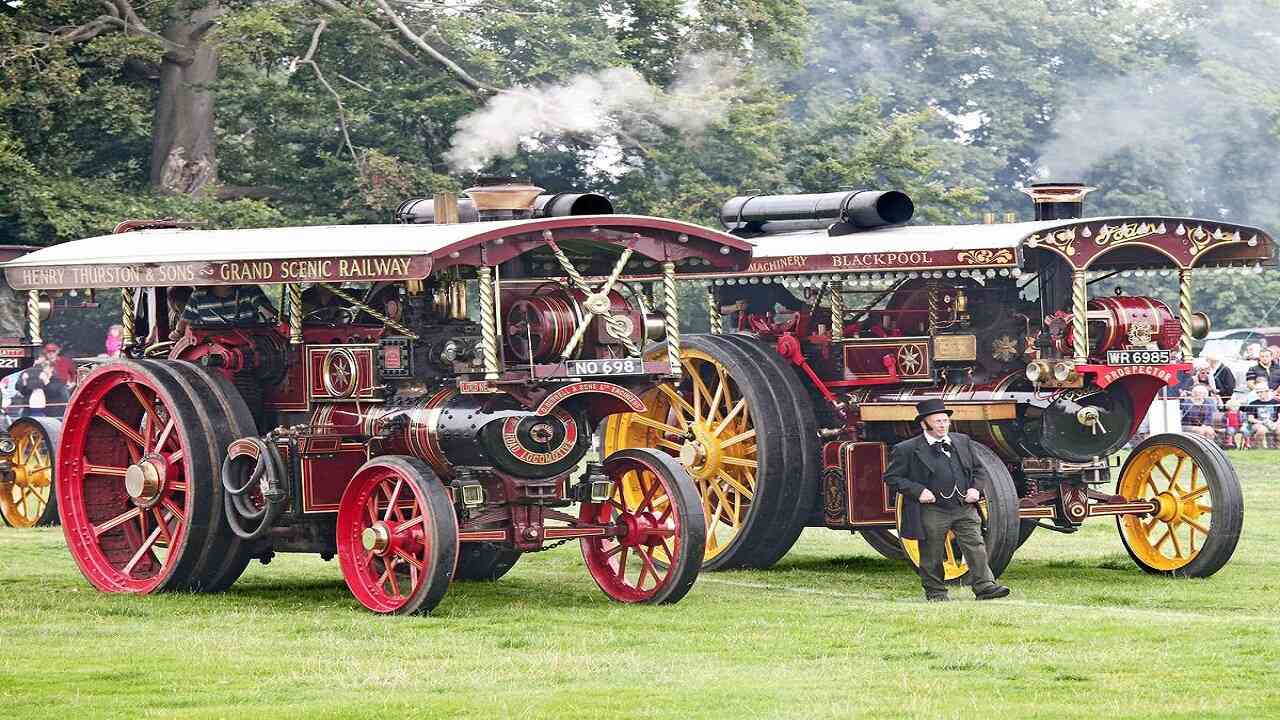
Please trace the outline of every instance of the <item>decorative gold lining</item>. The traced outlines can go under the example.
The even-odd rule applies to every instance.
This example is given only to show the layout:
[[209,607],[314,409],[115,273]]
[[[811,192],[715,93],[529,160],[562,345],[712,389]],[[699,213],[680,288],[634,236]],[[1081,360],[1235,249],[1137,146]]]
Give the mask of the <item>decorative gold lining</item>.
[[[1016,403],[1012,401],[1000,401],[987,403],[972,403],[948,405],[947,408],[953,411],[952,421],[983,421],[1016,419]],[[865,422],[876,422],[913,421],[917,414],[915,403],[905,402],[863,403],[859,406],[861,420]]]

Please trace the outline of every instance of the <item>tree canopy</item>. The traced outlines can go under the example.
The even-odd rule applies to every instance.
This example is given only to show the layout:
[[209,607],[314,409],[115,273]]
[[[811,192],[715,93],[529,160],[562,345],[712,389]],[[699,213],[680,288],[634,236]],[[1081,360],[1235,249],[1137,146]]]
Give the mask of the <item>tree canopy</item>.
[[[1043,172],[1086,180],[1101,189],[1089,199],[1094,212],[1194,214],[1274,227],[1280,222],[1280,205],[1269,191],[1280,170],[1280,87],[1274,62],[1280,6],[1276,0],[1134,2],[1127,0],[408,0],[5,0],[0,3],[0,239],[40,245],[105,232],[126,217],[179,217],[216,227],[331,222],[384,222],[403,198],[466,186],[476,173],[527,175],[548,188],[604,191],[624,209],[711,223],[722,200],[743,190],[818,191],[850,186],[902,188],[916,199],[922,222],[971,222],[984,211],[1030,213],[1017,188]],[[1235,287],[1244,281],[1276,285],[1269,272],[1204,284],[1196,302],[1232,324],[1266,316],[1273,301]]]

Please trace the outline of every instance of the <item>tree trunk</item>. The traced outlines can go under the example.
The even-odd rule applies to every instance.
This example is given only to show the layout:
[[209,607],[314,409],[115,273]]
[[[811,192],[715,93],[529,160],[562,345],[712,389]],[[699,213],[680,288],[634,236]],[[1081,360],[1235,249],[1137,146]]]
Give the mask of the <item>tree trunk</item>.
[[152,135],[151,182],[153,189],[166,194],[196,194],[207,185],[216,182],[217,168],[214,128],[214,83],[217,79],[218,59],[216,45],[204,40],[223,10],[219,0],[178,0],[172,9],[169,23],[163,34],[177,48],[164,55],[160,73],[159,89]]

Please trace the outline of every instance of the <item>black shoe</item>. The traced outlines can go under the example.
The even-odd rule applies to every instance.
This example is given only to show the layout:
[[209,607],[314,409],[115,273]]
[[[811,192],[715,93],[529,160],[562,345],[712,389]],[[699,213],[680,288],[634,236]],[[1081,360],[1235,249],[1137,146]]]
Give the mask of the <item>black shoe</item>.
[[994,584],[980,591],[975,590],[975,598],[980,601],[996,599],[1006,597],[1011,593],[1008,587],[996,584]]
[[951,600],[948,595],[942,594],[944,595],[927,595],[925,599],[928,602],[947,602]]

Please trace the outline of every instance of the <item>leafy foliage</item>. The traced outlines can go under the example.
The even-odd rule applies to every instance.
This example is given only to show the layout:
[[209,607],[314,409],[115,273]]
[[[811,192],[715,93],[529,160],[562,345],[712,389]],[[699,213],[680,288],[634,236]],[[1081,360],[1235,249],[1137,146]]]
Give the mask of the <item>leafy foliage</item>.
[[[126,217],[183,217],[218,227],[329,222],[383,222],[404,197],[463,187],[471,181],[445,163],[460,119],[484,106],[490,94],[463,83],[460,72],[491,88],[538,88],[609,68],[625,67],[677,98],[690,60],[715,58],[723,109],[694,132],[629,110],[592,133],[525,137],[515,156],[493,160],[482,172],[527,175],[548,187],[606,191],[626,211],[667,215],[713,224],[723,200],[742,191],[821,191],[847,186],[896,187],[914,196],[920,222],[970,222],[982,211],[1027,213],[1027,201],[1015,190],[1046,165],[1055,173],[1079,174],[1102,189],[1089,199],[1094,212],[1196,215],[1269,225],[1280,222],[1280,206],[1269,191],[1280,177],[1280,93],[1273,62],[1277,40],[1265,32],[1280,11],[1269,1],[1136,3],[1123,0],[808,0],[798,3],[779,0],[515,0],[460,4],[434,1],[388,4],[421,40],[456,65],[449,70],[397,30],[375,1],[365,0],[168,0],[156,3],[28,0],[0,4],[0,234],[6,241],[42,244],[106,232]],[[151,185],[152,138],[168,29],[202,7],[220,11],[206,41],[216,44],[220,67],[214,85],[218,182],[196,197],[158,194]],[[1232,325],[1267,316],[1275,281],[1266,273],[1200,281],[1196,303]],[[145,30],[108,24],[89,32],[108,6],[131,6]]]

